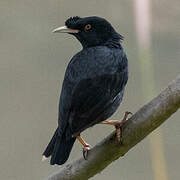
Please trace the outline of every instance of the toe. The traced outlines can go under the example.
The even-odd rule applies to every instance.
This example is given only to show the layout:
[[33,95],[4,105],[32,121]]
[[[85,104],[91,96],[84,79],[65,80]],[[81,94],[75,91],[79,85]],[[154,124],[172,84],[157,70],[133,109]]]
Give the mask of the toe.
[[121,138],[121,128],[119,127],[120,128],[116,128],[116,136],[118,141],[120,142]]
[[83,156],[85,160],[87,160],[88,154],[88,150],[83,149]]
[[86,161],[87,159],[89,150],[91,149],[90,146],[91,145],[88,145],[84,147],[83,150],[83,156]]

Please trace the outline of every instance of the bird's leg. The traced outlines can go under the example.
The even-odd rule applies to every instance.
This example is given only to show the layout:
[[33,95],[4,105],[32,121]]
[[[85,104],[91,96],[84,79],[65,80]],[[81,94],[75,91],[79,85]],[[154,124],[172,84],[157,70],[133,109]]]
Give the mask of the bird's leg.
[[87,160],[88,152],[91,148],[92,147],[88,144],[82,139],[80,135],[78,136],[77,137],[77,138],[79,141],[83,146],[83,156],[85,160]]
[[121,129],[123,125],[127,119],[129,114],[133,115],[132,114],[132,113],[127,111],[126,113],[125,111],[125,114],[122,120],[121,121],[119,120],[106,120],[99,123],[101,124],[114,125],[116,129],[116,134],[118,141],[121,141],[122,133],[121,134]]

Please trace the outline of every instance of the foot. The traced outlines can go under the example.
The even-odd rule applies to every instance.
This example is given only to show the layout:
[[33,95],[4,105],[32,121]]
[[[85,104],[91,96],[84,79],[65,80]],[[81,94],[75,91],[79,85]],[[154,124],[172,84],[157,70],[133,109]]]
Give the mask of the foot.
[[127,111],[126,113],[125,111],[125,114],[122,120],[121,121],[117,120],[107,120],[100,122],[100,124],[104,124],[111,125],[115,126],[116,130],[116,134],[118,141],[121,141],[122,133],[121,134],[121,129],[123,125],[127,120],[128,119],[128,115],[131,114],[132,116],[132,113]]
[[114,123],[116,130],[116,136],[118,141],[120,142],[122,137],[122,127],[127,120],[128,119],[128,115],[131,114],[132,116],[132,113],[127,111],[126,113],[125,111],[125,114],[122,120],[120,121],[116,121],[115,125]]
[[78,136],[77,137],[77,138],[79,141],[83,146],[83,156],[85,160],[87,160],[88,152],[91,148],[91,146],[82,139],[80,135]]
[[88,144],[86,144],[83,148],[83,156],[85,160],[87,160],[88,154],[88,152],[91,148],[92,147]]

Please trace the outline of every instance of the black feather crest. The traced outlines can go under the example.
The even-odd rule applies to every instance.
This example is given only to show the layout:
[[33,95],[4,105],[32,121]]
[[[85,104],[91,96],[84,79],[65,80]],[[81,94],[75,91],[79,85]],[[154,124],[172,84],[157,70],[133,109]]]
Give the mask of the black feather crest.
[[73,16],[75,17],[70,17],[70,18],[66,20],[65,24],[67,27],[71,27],[72,26],[80,19],[82,19],[78,16]]

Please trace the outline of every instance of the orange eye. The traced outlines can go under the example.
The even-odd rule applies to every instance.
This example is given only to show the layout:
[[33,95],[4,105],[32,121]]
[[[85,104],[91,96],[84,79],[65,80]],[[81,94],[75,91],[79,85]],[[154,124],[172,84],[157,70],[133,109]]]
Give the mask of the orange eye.
[[87,31],[91,29],[91,25],[89,24],[88,23],[85,27],[85,31],[86,29]]

